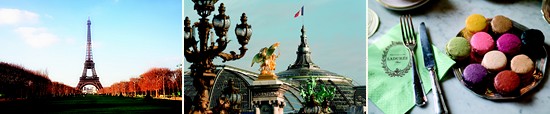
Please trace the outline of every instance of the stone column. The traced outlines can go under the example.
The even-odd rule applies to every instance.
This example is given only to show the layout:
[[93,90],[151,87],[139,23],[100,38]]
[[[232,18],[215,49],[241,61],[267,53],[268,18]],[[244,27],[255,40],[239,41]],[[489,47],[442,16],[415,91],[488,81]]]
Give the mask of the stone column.
[[[283,114],[285,105],[284,94],[286,91],[283,87],[283,82],[277,79],[275,80],[258,80],[254,81],[252,85],[250,86],[252,93],[253,100],[253,104],[255,107],[255,114],[259,114],[263,111],[262,108],[266,108],[267,107],[262,107],[267,105],[269,109],[264,109],[266,110],[270,110],[271,114]],[[264,113],[261,114],[265,114],[265,112]]]
[[254,113],[256,114],[260,114],[261,110],[260,112],[260,105],[259,104],[261,103],[253,101],[252,104],[254,108]]
[[284,107],[286,104],[286,102],[284,101],[278,101],[277,106],[276,104],[276,108],[278,108],[277,112],[278,110],[278,114],[283,114],[284,112]]

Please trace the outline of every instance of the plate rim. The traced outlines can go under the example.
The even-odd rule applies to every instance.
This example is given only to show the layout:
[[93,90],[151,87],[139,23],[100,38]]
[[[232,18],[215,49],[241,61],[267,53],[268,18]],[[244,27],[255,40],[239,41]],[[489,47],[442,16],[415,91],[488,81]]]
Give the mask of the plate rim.
[[409,6],[403,7],[399,7],[391,5],[381,1],[382,0],[376,0],[377,2],[381,4],[386,8],[398,11],[404,11],[414,9],[424,5],[425,4],[431,0],[424,0],[416,4]]
[[[379,27],[379,22],[380,24],[379,18],[377,14],[372,9],[368,8],[368,14],[373,14],[368,16],[374,16],[373,20],[371,21],[376,21],[373,24],[375,25],[370,25],[372,27],[368,27],[367,28],[367,39],[369,38],[376,33],[376,32]],[[369,25],[368,24],[368,23],[372,23],[371,22],[369,22],[367,23],[367,27]],[[374,29],[372,30],[369,29]],[[368,18],[367,20],[368,21]]]

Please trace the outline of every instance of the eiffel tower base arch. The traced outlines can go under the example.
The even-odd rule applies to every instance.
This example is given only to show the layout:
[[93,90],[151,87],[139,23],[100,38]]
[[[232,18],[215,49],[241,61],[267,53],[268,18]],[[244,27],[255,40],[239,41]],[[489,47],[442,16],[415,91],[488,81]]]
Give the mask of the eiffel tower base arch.
[[86,78],[81,78],[77,86],[77,89],[83,91],[83,87],[87,85],[92,85],[96,87],[97,89],[101,89],[103,88],[100,82],[98,77],[94,78],[91,78],[89,79],[85,77]]

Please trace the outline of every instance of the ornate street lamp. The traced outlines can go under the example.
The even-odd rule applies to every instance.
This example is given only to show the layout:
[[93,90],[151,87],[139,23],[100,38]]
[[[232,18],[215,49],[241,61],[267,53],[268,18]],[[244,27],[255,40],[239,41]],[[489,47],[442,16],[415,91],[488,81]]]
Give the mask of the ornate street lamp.
[[241,112],[240,105],[243,97],[242,96],[240,93],[240,89],[235,86],[235,83],[232,78],[227,81],[227,86],[222,92],[222,94],[218,100],[218,104],[214,109],[214,113],[219,114],[227,113],[230,114],[240,114]]
[[197,10],[198,15],[199,15],[204,18],[210,15],[211,12],[215,10],[214,5],[218,0],[191,0],[195,3],[194,8],[194,10]]
[[228,98],[228,100],[231,106],[230,105],[229,112],[232,114],[240,114],[241,112],[240,105],[243,98],[239,91],[241,91],[235,86],[235,82],[231,79],[229,80],[228,81],[228,88],[227,86],[223,92],[222,91],[222,96]]
[[247,24],[247,18],[245,13],[243,13],[240,20],[241,20],[242,23],[237,25],[235,32],[237,36],[239,44],[243,45],[244,48],[244,45],[248,44],[248,42],[252,34],[252,30],[250,25]]
[[218,36],[225,36],[229,28],[231,23],[230,22],[230,17],[225,15],[225,8],[223,3],[222,3],[219,8],[218,10],[220,14],[218,15],[214,15],[212,23],[214,25],[217,37]]
[[[185,18],[184,23],[184,55],[187,61],[192,63],[190,67],[190,74],[193,79],[193,85],[197,91],[197,95],[195,96],[194,103],[195,108],[193,109],[192,113],[209,113],[213,112],[209,108],[210,101],[209,100],[209,91],[213,85],[216,74],[213,73],[214,65],[212,62],[215,57],[219,57],[223,59],[223,62],[239,59],[243,57],[248,49],[244,46],[247,45],[252,33],[251,26],[246,23],[247,19],[245,13],[242,14],[241,19],[241,23],[236,26],[235,31],[238,41],[241,45],[239,54],[233,51],[226,53],[223,52],[229,42],[226,35],[231,23],[228,16],[225,15],[225,7],[223,3],[218,7],[219,15],[215,15],[211,23],[209,23],[207,18],[215,8],[214,5],[218,0],[192,0],[195,3],[194,8],[201,17],[198,22],[195,22],[192,26],[188,17]],[[217,38],[215,43],[213,37],[209,37],[211,33],[209,29],[214,28]],[[197,30],[199,42],[195,41],[195,30]],[[197,43],[199,44],[197,48]]]

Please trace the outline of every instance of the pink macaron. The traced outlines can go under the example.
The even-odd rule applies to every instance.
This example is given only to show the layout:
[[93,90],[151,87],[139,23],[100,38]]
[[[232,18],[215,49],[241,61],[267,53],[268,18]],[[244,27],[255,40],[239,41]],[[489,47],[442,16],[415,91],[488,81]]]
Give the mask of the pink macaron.
[[484,32],[478,32],[474,34],[471,39],[470,42],[472,49],[472,51],[478,54],[479,55],[483,55],[488,52],[494,49],[495,46],[493,38],[488,33]]
[[506,34],[501,35],[497,41],[497,46],[498,50],[509,56],[513,56],[519,53],[521,49],[521,43],[522,43],[520,39],[516,35],[508,33],[504,33]]

